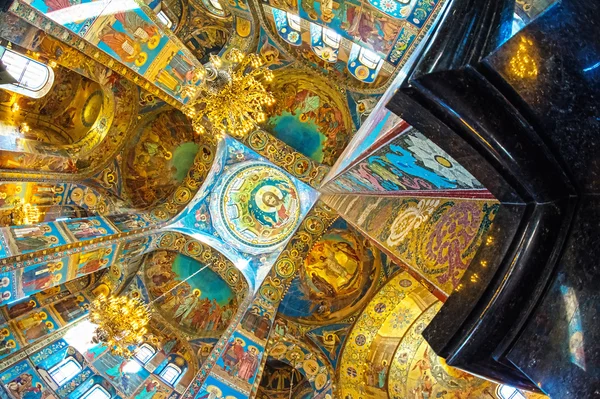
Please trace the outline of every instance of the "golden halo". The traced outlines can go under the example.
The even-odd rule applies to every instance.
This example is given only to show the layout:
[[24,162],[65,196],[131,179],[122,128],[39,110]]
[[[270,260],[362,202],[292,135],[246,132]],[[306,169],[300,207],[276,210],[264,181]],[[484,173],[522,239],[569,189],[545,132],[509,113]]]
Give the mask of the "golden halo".
[[134,64],[140,67],[143,66],[146,62],[148,58],[148,56],[146,52],[140,52],[140,53],[136,59]]
[[213,385],[209,385],[206,389],[207,392],[212,393],[213,393],[218,397],[222,396],[222,392],[218,387]]
[[201,295],[201,290],[197,288],[192,291],[193,293],[196,297],[200,297]]
[[147,45],[150,50],[155,49],[158,45],[160,41],[160,35],[154,35],[148,40]]
[[276,195],[279,198],[283,198],[283,194],[277,187],[273,186],[263,186],[256,192],[255,197],[255,201],[259,209],[265,212],[273,213],[277,210],[275,207],[267,205],[263,201],[263,197],[265,193],[269,192]]

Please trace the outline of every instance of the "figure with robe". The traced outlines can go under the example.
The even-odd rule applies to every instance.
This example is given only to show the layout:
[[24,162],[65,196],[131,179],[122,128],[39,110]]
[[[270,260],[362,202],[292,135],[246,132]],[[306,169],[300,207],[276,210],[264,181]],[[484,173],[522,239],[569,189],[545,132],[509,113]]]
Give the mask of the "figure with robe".
[[174,74],[182,83],[193,83],[194,69],[195,71],[196,67],[189,59],[183,55],[179,53],[175,53],[169,62],[169,66],[171,67]]
[[24,335],[28,342],[34,341],[46,335],[52,331],[54,327],[54,323],[48,321],[40,320],[37,325],[34,325],[29,328],[25,330]]
[[158,35],[159,31],[157,27],[143,19],[143,18],[134,11],[129,11],[127,12],[120,12],[115,14],[115,18],[121,23],[126,32],[141,42],[146,43],[154,36]]
[[228,343],[224,351],[223,361],[225,370],[231,372],[235,366],[240,360],[244,355],[244,350],[241,339],[237,338]]
[[36,301],[32,299],[27,300],[8,307],[7,311],[10,318],[13,319],[18,317],[37,307]]
[[100,41],[104,42],[123,62],[131,63],[136,62],[143,65],[147,59],[147,54],[143,52],[139,43],[127,34],[116,30],[111,26],[107,25],[101,30],[99,37]]
[[192,293],[190,293],[181,306],[180,305],[175,313],[174,319],[179,322],[186,319],[195,308],[200,300],[200,296],[201,294],[199,290],[195,289]]
[[59,274],[48,274],[43,277],[23,282],[23,291],[26,293],[32,293],[44,290],[51,287],[59,284],[62,279],[62,274],[58,273]]
[[63,266],[63,263],[59,261],[60,262],[48,262],[47,264],[35,269],[27,270],[23,272],[21,280],[25,282],[33,281],[39,278],[42,278],[57,272],[61,270]]
[[249,382],[254,376],[258,368],[259,363],[257,355],[257,349],[254,347],[250,347],[249,351],[244,354],[236,366],[236,376],[239,378]]
[[59,240],[56,236],[28,236],[16,239],[15,244],[19,251],[24,252],[32,252],[48,248],[58,244]]
[[144,385],[142,389],[134,398],[135,399],[148,399],[152,398],[157,391],[159,387],[159,386],[158,382],[152,380],[148,380]]

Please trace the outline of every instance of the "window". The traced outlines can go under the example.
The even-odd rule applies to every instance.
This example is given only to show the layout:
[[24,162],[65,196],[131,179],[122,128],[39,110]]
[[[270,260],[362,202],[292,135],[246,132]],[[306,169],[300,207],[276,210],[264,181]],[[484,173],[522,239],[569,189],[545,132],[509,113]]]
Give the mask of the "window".
[[208,11],[212,14],[219,17],[223,17],[229,15],[229,13],[223,6],[221,1],[219,0],[202,0],[202,2],[206,9]]
[[170,363],[169,363],[159,374],[162,379],[171,385],[175,385],[174,384],[177,380],[181,374],[182,372],[180,368]]
[[22,55],[7,49],[0,48],[0,53],[2,53],[0,59],[5,66],[8,73],[18,82],[13,84],[18,87],[22,87],[34,92],[41,90],[46,84],[50,77],[50,71],[47,66]]
[[144,344],[141,346],[135,351],[134,356],[138,361],[144,365],[153,357],[156,352],[156,350],[151,346],[147,344]]
[[288,23],[291,29],[300,32],[301,30],[301,25],[300,27],[301,20],[299,16],[292,14],[291,15],[288,11],[287,15]]
[[322,33],[323,41],[324,43],[334,49],[340,48],[339,47],[340,41],[341,40],[341,36],[334,31],[330,29],[326,28],[323,28],[323,35]]
[[362,64],[366,66],[370,69],[375,69],[378,65],[381,60],[381,57],[380,57],[376,54],[368,49],[362,48],[359,56],[358,59]]
[[159,11],[157,14],[158,19],[168,28],[170,29],[171,28],[173,24],[172,22],[164,12],[165,11]]
[[111,395],[102,387],[98,384],[95,384],[78,399],[110,399]]
[[526,399],[524,395],[517,389],[506,385],[500,385],[497,392],[498,396],[502,399]]
[[67,382],[80,372],[82,369],[81,365],[72,357],[67,357],[58,364],[53,367],[48,371],[52,379],[60,386],[64,385]]
[[223,8],[219,0],[210,0],[210,3],[217,9],[221,11],[223,11]]

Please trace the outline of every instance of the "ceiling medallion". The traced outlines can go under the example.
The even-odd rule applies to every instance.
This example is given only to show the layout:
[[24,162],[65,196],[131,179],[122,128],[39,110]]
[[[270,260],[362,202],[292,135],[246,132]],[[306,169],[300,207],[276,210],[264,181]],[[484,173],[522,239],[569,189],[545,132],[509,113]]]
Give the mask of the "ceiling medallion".
[[188,86],[184,88],[184,95],[192,99],[183,112],[191,118],[194,130],[199,134],[211,133],[221,139],[226,133],[238,138],[243,138],[251,131],[256,129],[258,124],[266,120],[266,107],[271,106],[275,103],[275,97],[263,86],[263,81],[270,82],[273,78],[273,73],[264,65],[260,56],[254,53],[245,55],[239,49],[231,49],[226,56],[227,67],[223,69],[223,60],[218,56],[210,55],[210,63],[196,70],[196,76],[203,80],[199,86]]
[[253,255],[272,252],[286,241],[296,228],[300,220],[300,195],[293,181],[281,170],[269,164],[262,162],[245,162],[236,165],[224,173],[218,182],[209,207],[216,231],[229,243],[239,250]]

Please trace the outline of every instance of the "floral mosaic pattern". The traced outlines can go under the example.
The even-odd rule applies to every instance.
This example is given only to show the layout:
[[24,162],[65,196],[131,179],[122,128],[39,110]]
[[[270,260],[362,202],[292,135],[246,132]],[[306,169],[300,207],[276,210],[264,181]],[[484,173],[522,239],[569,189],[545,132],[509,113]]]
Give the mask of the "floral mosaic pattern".
[[441,397],[445,395],[453,395],[458,398],[481,399],[493,397],[496,389],[496,385],[485,380],[477,378],[460,370],[448,366],[443,359],[435,355],[421,334],[423,330],[439,310],[441,303],[436,303],[425,311],[414,320],[410,328],[404,335],[397,349],[390,368],[389,377],[390,384],[387,389],[390,396],[399,399],[406,399],[428,395],[432,397]]
[[348,170],[324,187],[325,192],[347,192],[354,193],[387,192],[447,190],[482,190],[483,186],[463,167],[448,154],[414,128],[394,139]]
[[324,196],[326,203],[335,208],[356,225],[365,233],[382,244],[396,256],[441,290],[448,294],[456,287],[475,254],[491,224],[499,207],[498,202],[491,200],[471,200],[424,198],[418,198],[354,196],[337,196]]

